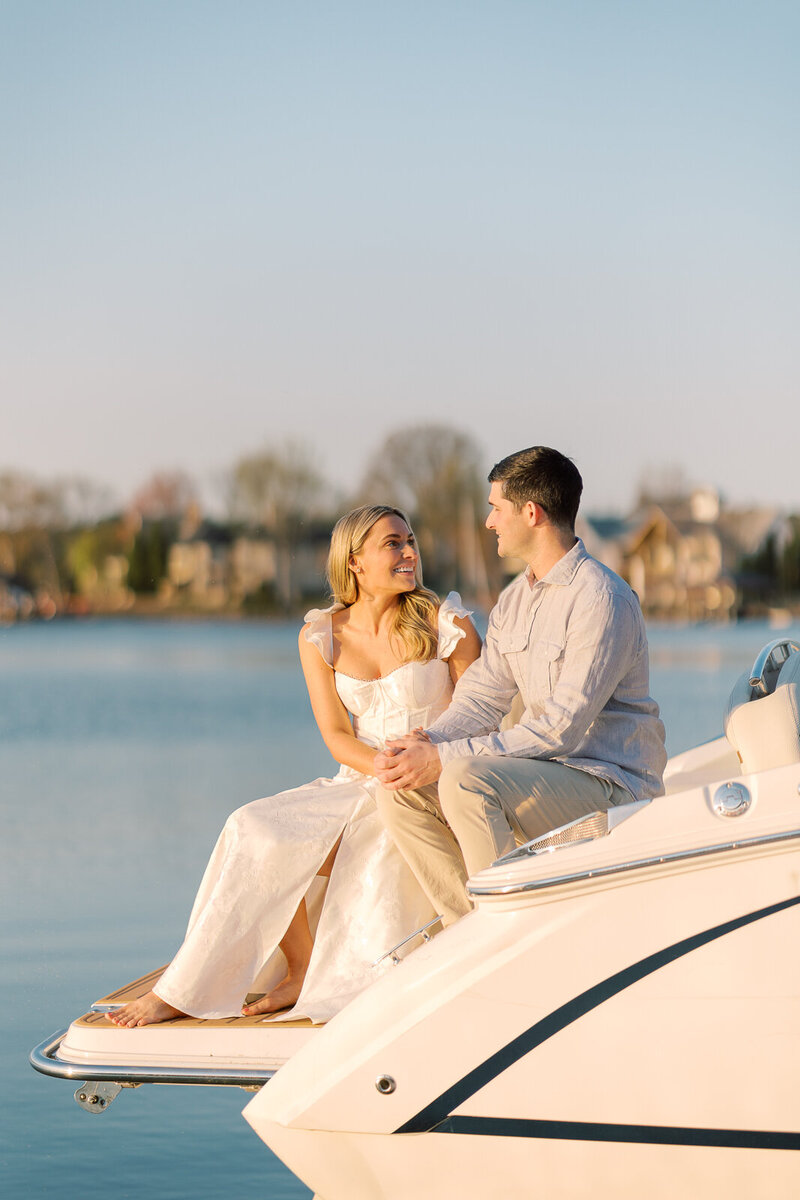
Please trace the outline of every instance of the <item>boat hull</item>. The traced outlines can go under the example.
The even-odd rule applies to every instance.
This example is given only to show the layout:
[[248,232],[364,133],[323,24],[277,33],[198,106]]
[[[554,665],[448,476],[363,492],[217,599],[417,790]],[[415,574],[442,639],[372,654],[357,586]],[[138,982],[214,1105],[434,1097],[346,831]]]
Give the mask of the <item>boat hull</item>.
[[546,860],[493,869],[471,881],[479,902],[476,911],[413,954],[321,1031],[313,1047],[299,1052],[244,1110],[259,1136],[324,1200],[406,1200],[409,1195],[447,1200],[594,1197],[601,1195],[667,1200],[679,1195],[786,1199],[800,1195],[800,958],[800,839],[798,833],[800,771],[795,765],[744,780],[755,803],[734,822],[713,810],[714,787],[697,788],[656,802],[610,835],[589,845],[564,848]]
[[798,1172],[792,1159],[766,1150],[710,1151],[705,1147],[605,1143],[582,1140],[455,1135],[437,1138],[436,1146],[429,1144],[434,1135],[400,1135],[391,1143],[379,1135],[314,1133],[289,1129],[276,1123],[263,1128],[270,1148],[313,1190],[317,1200],[446,1200],[522,1200],[637,1200],[685,1196],[695,1200],[794,1200],[798,1194]]

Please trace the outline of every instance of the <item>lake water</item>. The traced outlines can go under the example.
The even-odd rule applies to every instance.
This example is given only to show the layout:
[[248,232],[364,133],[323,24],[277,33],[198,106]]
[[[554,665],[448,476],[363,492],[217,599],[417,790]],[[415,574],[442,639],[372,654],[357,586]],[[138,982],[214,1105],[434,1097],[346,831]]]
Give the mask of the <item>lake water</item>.
[[[240,624],[114,621],[17,625],[0,631],[0,792],[3,837],[0,852],[0,1001],[2,1005],[1,1187],[6,1200],[34,1197],[205,1200],[248,1194],[267,1200],[293,1200],[311,1195],[265,1148],[239,1115],[250,1096],[236,1089],[147,1087],[123,1092],[103,1117],[87,1116],[71,1099],[76,1085],[39,1076],[26,1063],[30,1048],[84,1010],[95,998],[167,961],[178,944],[207,856],[228,811],[248,800],[334,770],[314,725],[297,660],[296,624]],[[720,733],[723,708],[733,682],[775,632],[760,624],[650,629],[652,692],[661,705],[672,754]],[[785,633],[800,636],[798,624]]]

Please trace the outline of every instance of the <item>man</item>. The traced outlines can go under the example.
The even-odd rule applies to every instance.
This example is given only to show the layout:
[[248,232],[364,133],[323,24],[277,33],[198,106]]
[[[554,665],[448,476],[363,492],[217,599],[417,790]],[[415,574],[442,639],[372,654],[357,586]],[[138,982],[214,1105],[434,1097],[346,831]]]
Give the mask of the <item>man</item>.
[[[504,590],[491,614],[482,656],[469,667],[457,684],[450,707],[430,728],[393,741],[376,760],[379,808],[403,855],[446,925],[471,909],[465,879],[520,844],[592,811],[661,794],[665,761],[664,729],[649,691],[647,638],[637,597],[622,579],[588,555],[573,530],[583,484],[572,460],[548,447],[534,447],[509,455],[491,470],[487,527],[497,534],[499,556],[525,560],[528,569]],[[525,708],[517,724],[503,731],[498,728],[518,691]]]

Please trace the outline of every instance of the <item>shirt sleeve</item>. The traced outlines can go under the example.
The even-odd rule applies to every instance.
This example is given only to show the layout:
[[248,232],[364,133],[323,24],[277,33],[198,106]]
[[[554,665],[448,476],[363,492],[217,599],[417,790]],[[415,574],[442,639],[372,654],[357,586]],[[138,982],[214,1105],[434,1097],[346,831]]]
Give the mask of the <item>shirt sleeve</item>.
[[[494,725],[492,733],[465,729],[461,736],[431,739],[440,742],[439,755],[443,765],[456,757],[491,755],[555,759],[574,755],[589,728],[608,702],[641,648],[641,621],[629,597],[609,591],[584,597],[573,609],[567,626],[562,664],[556,684],[549,694],[527,698],[529,705],[518,724],[502,732]],[[433,733],[450,732],[441,728],[449,715],[449,709],[435,724]]]
[[[437,743],[457,743],[471,734],[482,734],[496,729],[510,708],[518,687],[505,657],[498,648],[498,620],[493,609],[490,617],[486,638],[479,658],[468,667],[456,684],[450,705],[427,731],[431,741]],[[468,755],[474,752],[465,749],[462,754]]]

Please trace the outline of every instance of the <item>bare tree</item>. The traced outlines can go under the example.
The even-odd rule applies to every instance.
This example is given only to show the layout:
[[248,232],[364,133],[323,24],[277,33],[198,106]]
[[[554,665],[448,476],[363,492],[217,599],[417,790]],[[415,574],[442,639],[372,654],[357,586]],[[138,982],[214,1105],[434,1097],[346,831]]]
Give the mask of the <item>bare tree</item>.
[[486,570],[479,533],[485,474],[481,468],[481,449],[469,435],[448,426],[432,424],[409,427],[390,433],[370,461],[359,493],[364,501],[394,504],[408,512],[415,525],[422,552],[426,575],[439,588],[458,586],[473,595],[485,592]]
[[60,607],[62,600],[61,573],[59,567],[59,550],[67,520],[62,497],[57,487],[21,472],[7,471],[0,475],[0,529],[8,532],[5,549],[4,558],[32,592],[37,593],[37,603]]
[[23,529],[42,529],[63,526],[66,518],[62,497],[54,486],[22,472],[7,471],[0,474],[0,527],[8,530]]
[[113,511],[115,499],[110,489],[82,476],[61,477],[47,482],[21,472],[8,471],[0,474],[0,529],[57,529],[71,526],[92,524]]
[[197,491],[192,478],[181,470],[155,471],[150,477],[137,491],[132,499],[130,507],[138,512],[143,519],[153,520],[177,519],[183,516],[190,507],[197,503]]
[[110,516],[117,508],[117,498],[111,488],[81,476],[70,476],[56,480],[53,486],[59,498],[61,508],[70,526],[86,526],[93,525]]
[[324,481],[314,464],[309,450],[298,441],[288,441],[276,449],[266,449],[257,454],[241,459],[232,470],[229,482],[229,505],[232,517],[265,527],[274,537],[277,554],[277,587],[279,596],[285,607],[290,607],[294,599],[293,549],[310,517],[316,512],[325,489]]

